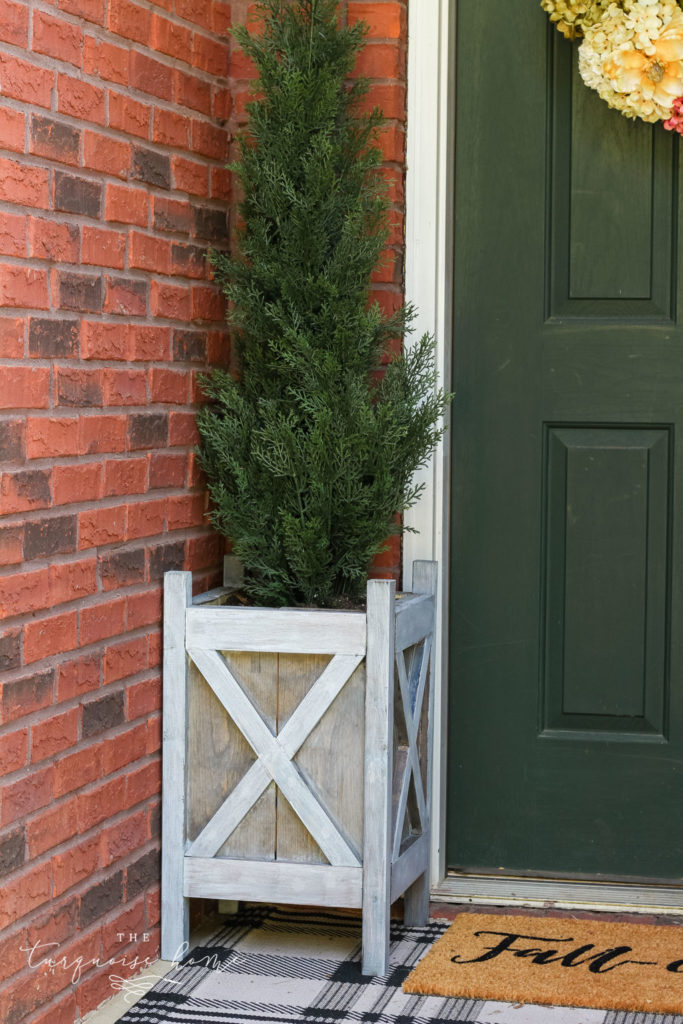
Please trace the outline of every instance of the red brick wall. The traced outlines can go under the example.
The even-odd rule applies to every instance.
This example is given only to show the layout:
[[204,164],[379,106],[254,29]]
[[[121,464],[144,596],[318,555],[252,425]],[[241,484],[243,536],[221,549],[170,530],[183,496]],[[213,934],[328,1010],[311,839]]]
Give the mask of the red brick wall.
[[[207,275],[203,255],[210,243],[224,240],[229,197],[229,133],[242,118],[251,72],[227,38],[228,23],[246,18],[245,0],[0,0],[0,618],[0,1019],[6,1024],[69,1024],[113,994],[109,974],[131,974],[126,965],[99,967],[90,960],[157,955],[158,939],[161,577],[169,567],[193,569],[197,591],[218,583],[223,543],[202,524],[206,495],[192,454],[198,371],[230,358],[221,299]],[[360,69],[377,80],[372,97],[392,119],[384,141],[394,206],[390,261],[376,276],[376,297],[390,309],[402,300],[406,2],[348,2],[348,17],[367,19],[372,29]],[[23,947],[35,947],[33,965],[49,957],[85,960],[79,978],[62,965],[51,972],[30,967]],[[396,573],[401,552],[396,544],[380,561],[380,572]]]

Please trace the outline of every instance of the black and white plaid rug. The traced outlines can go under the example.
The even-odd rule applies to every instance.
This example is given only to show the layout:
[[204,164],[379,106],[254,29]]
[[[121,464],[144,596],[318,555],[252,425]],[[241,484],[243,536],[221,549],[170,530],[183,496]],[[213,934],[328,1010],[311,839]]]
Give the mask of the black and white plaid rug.
[[433,922],[425,928],[407,928],[398,922],[392,925],[391,970],[383,979],[363,977],[360,972],[360,919],[341,913],[322,913],[259,907],[246,909],[223,926],[206,945],[198,947],[120,1018],[119,1024],[335,1024],[525,1024],[683,1024],[682,1016],[531,1006],[459,999],[405,995],[400,985],[435,940],[441,936],[451,922]]

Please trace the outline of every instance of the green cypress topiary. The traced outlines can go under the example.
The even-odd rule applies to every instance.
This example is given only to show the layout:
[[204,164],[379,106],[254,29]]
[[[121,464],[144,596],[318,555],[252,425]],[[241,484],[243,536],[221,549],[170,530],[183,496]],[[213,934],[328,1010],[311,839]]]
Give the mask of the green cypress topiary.
[[416,501],[421,489],[410,482],[414,471],[425,463],[442,433],[438,424],[448,398],[436,389],[432,339],[427,335],[407,354],[389,362],[384,373],[378,371],[390,338],[404,335],[414,314],[408,306],[389,318],[368,302],[371,273],[380,260],[388,235],[388,198],[377,139],[384,120],[380,112],[362,113],[359,102],[369,88],[364,80],[347,85],[367,29],[363,24],[339,25],[336,0],[264,0],[257,6],[261,32],[234,29],[234,36],[259,71],[259,96],[248,105],[248,127],[238,140],[240,161],[234,167],[243,193],[237,255],[214,253],[211,259],[230,305],[230,321],[235,329],[239,376],[216,370],[203,384],[211,403],[199,411],[200,459],[208,477],[214,526],[229,537],[245,568],[246,590],[257,604],[339,606],[362,598],[370,564],[389,534],[398,530],[397,515]]

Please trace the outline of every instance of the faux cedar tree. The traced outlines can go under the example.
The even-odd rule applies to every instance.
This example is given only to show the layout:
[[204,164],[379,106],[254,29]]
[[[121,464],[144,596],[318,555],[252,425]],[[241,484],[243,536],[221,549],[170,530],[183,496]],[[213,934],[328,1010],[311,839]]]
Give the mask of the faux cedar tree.
[[214,526],[230,538],[245,568],[246,590],[257,604],[337,606],[362,599],[371,562],[391,533],[398,531],[397,514],[414,504],[423,486],[410,483],[416,469],[424,465],[442,433],[439,424],[449,397],[436,389],[432,338],[426,334],[408,353],[389,362],[384,373],[378,372],[390,339],[405,334],[415,313],[409,306],[389,317],[369,303],[370,275],[379,262],[388,237],[388,200],[377,140],[384,121],[380,111],[363,112],[359,102],[369,89],[365,79],[347,85],[368,27],[339,25],[336,0],[261,0],[256,9],[261,30],[251,35],[245,27],[235,28],[234,37],[259,70],[258,95],[248,106],[248,127],[238,140],[239,162],[233,166],[243,193],[237,255],[212,253],[212,261],[230,306],[230,321],[236,332],[238,378],[219,370],[203,381],[210,403],[199,412],[200,460],[208,476]]

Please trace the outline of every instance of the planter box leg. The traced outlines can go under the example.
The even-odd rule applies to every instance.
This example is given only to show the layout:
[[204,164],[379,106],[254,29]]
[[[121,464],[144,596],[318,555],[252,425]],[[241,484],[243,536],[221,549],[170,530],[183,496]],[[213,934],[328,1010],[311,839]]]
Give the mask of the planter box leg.
[[370,580],[367,592],[367,638],[364,815],[362,974],[384,976],[389,969],[392,797],[392,772],[395,634],[395,582],[386,580]]
[[429,921],[429,871],[425,871],[408,889],[404,896],[404,923],[408,926],[415,927],[427,925]]
[[186,807],[185,782],[187,719],[187,664],[185,638],[186,609],[192,604],[192,577],[190,572],[168,572],[165,577],[164,602],[163,710],[164,716],[162,798],[162,854],[161,957],[167,960],[181,959],[184,954],[183,946],[189,940],[189,900],[184,897],[184,864]]

